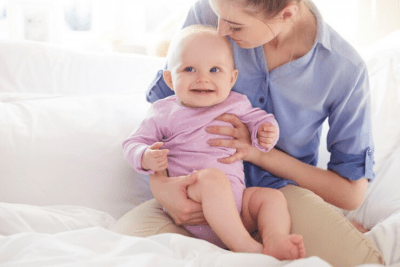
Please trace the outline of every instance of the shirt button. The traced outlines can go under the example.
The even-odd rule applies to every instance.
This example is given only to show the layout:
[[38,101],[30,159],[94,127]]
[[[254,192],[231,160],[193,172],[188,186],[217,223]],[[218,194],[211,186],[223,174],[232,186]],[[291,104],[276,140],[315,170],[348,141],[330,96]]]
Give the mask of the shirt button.
[[259,101],[262,105],[265,101],[265,98],[264,97],[260,97],[259,100]]
[[368,148],[367,151],[368,156],[371,156],[372,154],[372,149]]

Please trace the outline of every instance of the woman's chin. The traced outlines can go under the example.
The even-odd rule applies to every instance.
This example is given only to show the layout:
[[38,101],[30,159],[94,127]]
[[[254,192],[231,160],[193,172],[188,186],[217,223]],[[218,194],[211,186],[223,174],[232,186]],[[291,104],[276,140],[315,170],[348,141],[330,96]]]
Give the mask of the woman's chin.
[[252,44],[240,41],[235,41],[235,42],[240,48],[247,49],[253,49],[251,48],[259,47]]

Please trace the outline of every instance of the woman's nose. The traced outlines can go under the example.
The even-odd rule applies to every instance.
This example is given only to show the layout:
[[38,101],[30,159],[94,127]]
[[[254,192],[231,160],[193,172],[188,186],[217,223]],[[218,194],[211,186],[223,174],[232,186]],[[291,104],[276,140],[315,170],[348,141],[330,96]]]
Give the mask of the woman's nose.
[[229,24],[221,19],[218,19],[218,24],[217,33],[221,36],[225,36],[230,34],[231,32],[230,33],[230,28]]

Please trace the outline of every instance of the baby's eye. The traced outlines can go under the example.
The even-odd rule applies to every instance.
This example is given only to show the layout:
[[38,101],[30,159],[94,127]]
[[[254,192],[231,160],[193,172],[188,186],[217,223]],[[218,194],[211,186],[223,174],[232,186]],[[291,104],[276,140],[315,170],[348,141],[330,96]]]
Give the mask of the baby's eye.
[[220,70],[216,67],[214,67],[210,69],[210,72],[217,72]]
[[188,72],[193,72],[195,69],[192,67],[187,67],[183,69],[185,70],[183,71]]

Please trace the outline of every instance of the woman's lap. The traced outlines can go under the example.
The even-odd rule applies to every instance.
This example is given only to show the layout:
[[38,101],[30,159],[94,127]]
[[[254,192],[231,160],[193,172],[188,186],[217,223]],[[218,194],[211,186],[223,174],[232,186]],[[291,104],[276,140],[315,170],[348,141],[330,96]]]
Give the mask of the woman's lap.
[[110,230],[123,234],[128,235],[142,237],[146,237],[158,234],[167,233],[176,233],[188,236],[192,236],[191,233],[182,227],[175,224],[171,217],[167,215],[164,211],[162,206],[154,199],[148,201],[141,204],[132,210],[127,213],[122,217],[114,224]]
[[373,244],[365,235],[361,233],[338,211],[331,205],[322,200],[319,196],[308,190],[294,185],[289,185],[279,190],[284,194],[288,204],[289,211],[292,221],[292,226],[291,233],[302,234],[306,249],[306,257],[317,256],[323,259],[334,266],[355,266],[364,263],[383,263],[383,257]]
[[[325,202],[318,196],[310,191],[293,185],[289,185],[279,190],[286,196],[290,214],[292,219],[292,232],[303,236],[304,241],[306,248],[306,257],[317,256],[323,259],[334,266],[353,266],[365,263],[383,263],[383,258],[380,253],[366,236],[357,231],[353,225],[341,214],[334,208]],[[153,199],[142,204],[126,214],[120,219],[116,223],[111,230],[123,234],[144,237],[164,233],[176,233],[191,236],[189,232],[182,227],[175,225],[172,219],[163,211],[162,207],[157,201]]]

